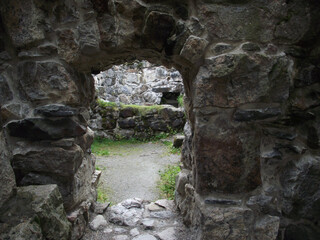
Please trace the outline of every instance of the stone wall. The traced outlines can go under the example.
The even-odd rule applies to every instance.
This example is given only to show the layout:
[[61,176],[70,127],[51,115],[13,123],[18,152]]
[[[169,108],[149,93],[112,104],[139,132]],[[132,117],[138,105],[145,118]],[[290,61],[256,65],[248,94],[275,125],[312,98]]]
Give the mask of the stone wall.
[[[173,66],[182,74],[186,96],[185,106],[189,123],[185,129],[186,139],[183,149],[183,170],[179,178],[176,201],[186,223],[195,228],[195,239],[264,239],[316,239],[319,235],[320,182],[319,155],[319,112],[320,100],[319,81],[320,45],[319,40],[320,8],[318,0],[240,0],[173,0],[85,0],[49,1],[27,0],[2,0],[0,4],[1,19],[0,26],[0,70],[1,142],[1,162],[8,170],[7,176],[1,179],[1,186],[10,183],[5,191],[1,191],[1,196],[12,194],[15,185],[42,184],[57,183],[64,199],[66,209],[70,211],[80,205],[90,192],[94,161],[89,150],[92,139],[92,132],[87,126],[89,104],[93,100],[94,90],[92,74],[96,74],[114,65],[138,59],[169,67]],[[13,166],[14,178],[8,162]]]
[[128,106],[124,105],[114,106],[110,106],[110,103],[106,103],[107,106],[102,106],[98,104],[93,104],[91,116],[89,123],[90,128],[95,132],[95,136],[111,139],[128,139],[133,138],[141,140],[146,140],[151,139],[162,133],[172,134],[177,132],[181,132],[185,123],[185,115],[182,108],[176,108],[169,105],[141,106]]
[[100,73],[94,76],[95,82],[96,96],[106,101],[126,104],[145,105],[153,105],[162,104],[163,97],[163,93],[175,93],[175,95],[183,95],[184,90],[183,87],[183,81],[179,72],[173,68],[169,69],[162,66],[156,66],[146,61],[134,61],[136,62],[114,66],[106,71]]

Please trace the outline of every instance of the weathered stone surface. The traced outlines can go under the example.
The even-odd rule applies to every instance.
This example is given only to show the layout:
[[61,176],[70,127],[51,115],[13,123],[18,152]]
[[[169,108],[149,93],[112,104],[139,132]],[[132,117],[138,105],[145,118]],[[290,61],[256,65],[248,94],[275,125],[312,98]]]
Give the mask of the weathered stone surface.
[[[73,143],[73,144],[65,146],[50,146],[46,140],[41,142],[19,142],[13,151],[12,164],[18,181],[18,185],[26,185],[35,184],[39,185],[50,184],[57,184],[63,197],[65,208],[69,211],[76,207],[84,201],[91,201],[96,198],[95,185],[96,183],[92,181],[94,177],[95,168],[94,170],[95,158],[91,155],[85,153],[79,145]],[[89,147],[88,145],[85,149]]]
[[28,44],[35,43],[33,42],[37,41],[45,39],[44,30],[41,26],[41,21],[43,17],[42,13],[40,9],[36,7],[35,3],[31,0],[25,1],[6,1],[2,5],[1,9],[1,13],[4,19],[3,20],[6,27],[13,43],[17,47],[22,47]]
[[136,124],[133,118],[125,118],[127,119],[122,119],[118,120],[119,127],[125,129],[129,128],[133,128],[137,125]]
[[73,72],[61,63],[53,61],[45,62],[37,61],[39,62],[28,61],[26,62],[21,62],[18,66],[18,73],[19,83],[22,91],[30,101],[43,103],[50,102],[59,102],[68,104],[76,104],[80,102],[79,95],[79,90],[76,84],[76,77]]
[[230,207],[226,208],[220,207],[214,207],[203,204],[200,204],[198,211],[199,216],[203,222],[202,228],[198,233],[198,239],[211,239],[213,238],[218,240],[227,239],[233,240],[240,239],[250,239],[249,227],[250,229],[254,218],[253,211],[247,208],[237,207]]
[[94,219],[90,224],[90,228],[95,231],[98,231],[96,230],[101,229],[107,226],[107,222],[103,216],[104,215],[97,215]]
[[175,228],[171,227],[171,228],[166,229],[158,233],[157,236],[158,236],[160,240],[177,240],[177,238],[175,236]]
[[44,140],[59,139],[65,137],[69,138],[71,137],[75,137],[83,135],[86,131],[86,127],[80,124],[69,118],[48,119],[46,118],[28,118],[18,121],[13,121],[9,122],[6,126],[11,136],[16,137],[24,138],[34,140]]
[[261,213],[268,214],[272,214],[277,215],[279,212],[278,208],[277,210],[277,206],[276,199],[275,198],[271,196],[261,195],[256,195],[258,196],[254,196],[250,197],[246,204],[247,206],[256,211],[263,212]]
[[8,82],[6,78],[6,77],[1,74],[0,75],[0,106],[4,105],[4,104],[13,99],[13,94],[9,87]]
[[319,162],[320,160],[318,156],[306,153],[296,160],[288,163],[287,167],[281,175],[281,184],[283,187],[283,196],[282,209],[283,213],[287,216],[295,217],[300,216],[312,220],[319,219],[320,215],[318,209],[320,209],[320,191],[318,187],[320,183],[319,172],[320,174],[320,167]]
[[242,50],[246,51],[247,52],[256,52],[261,50],[261,48],[259,47],[260,46],[254,43],[249,43],[251,42],[247,43],[246,43],[242,45]]
[[80,207],[80,209],[78,209],[67,216],[69,223],[70,221],[72,225],[71,236],[71,240],[73,240],[80,239],[84,234],[86,230],[87,224],[87,211],[82,211],[85,210]]
[[74,62],[79,58],[79,54],[80,48],[79,43],[76,38],[77,38],[77,32],[71,29],[62,29],[64,30],[60,30],[57,32],[58,40],[58,54],[64,59],[68,62]]
[[[146,19],[146,23],[143,30],[143,35],[145,39],[148,39],[147,45],[158,50],[162,50],[168,38],[174,34],[175,26],[176,24],[174,18],[170,15],[169,14],[156,11],[151,11],[148,15]],[[158,26],[155,29],[154,26]]]
[[0,234],[0,237],[4,237],[4,239],[33,239],[31,240],[43,239],[43,234],[42,234],[40,226],[32,219],[29,219],[13,227],[12,228],[9,233],[5,234],[7,233]]
[[96,54],[99,52],[99,48],[100,38],[98,25],[96,21],[88,21],[79,26],[79,41],[81,53],[85,55],[91,55]]
[[39,145],[26,144],[18,147],[13,150],[13,154],[12,165],[15,170],[20,170],[26,172],[42,172],[53,173],[62,176],[69,176],[75,173],[81,164],[83,157],[83,152],[81,148],[77,145],[73,146],[69,149],[65,149],[56,147],[47,147],[44,142],[43,144],[37,144]]
[[4,134],[1,130],[0,135],[0,182],[1,186],[0,191],[0,208],[6,200],[12,195],[13,191],[13,189],[16,185],[15,176],[12,168],[10,163],[10,159],[11,157],[8,151],[6,141],[4,136],[2,135]]
[[134,237],[140,234],[139,230],[136,228],[134,228],[130,230],[130,234],[133,238]]
[[191,128],[190,123],[191,122],[187,121],[184,127],[184,133],[185,139],[182,146],[182,156],[181,160],[184,166],[184,168],[189,169],[189,170],[192,169],[192,133],[193,135]]
[[114,237],[113,236],[112,240],[127,240],[130,238],[128,236],[124,235],[119,235]]
[[92,205],[93,207],[93,209],[94,213],[98,214],[102,214],[106,211],[110,204],[109,202],[105,203],[102,203],[96,202]]
[[181,51],[180,55],[192,63],[197,63],[201,58],[208,43],[208,41],[204,39],[194,36],[190,35]]
[[[318,238],[318,187],[319,115],[319,5],[317,1],[289,0],[266,1],[256,0],[214,0],[192,1],[122,0],[106,1],[96,0],[40,1],[36,0],[12,1],[0,1],[0,72],[6,78],[1,84],[1,126],[13,120],[35,119],[35,107],[62,104],[76,109],[81,115],[72,115],[72,121],[80,121],[84,127],[88,118],[83,108],[87,108],[94,95],[93,79],[90,73],[97,73],[116,64],[144,59],[154,63],[176,68],[182,74],[186,94],[185,108],[189,123],[182,158],[184,173],[179,180],[176,201],[185,222],[199,230],[197,239],[242,239],[251,238],[270,239],[274,238],[278,222],[274,216],[280,216],[279,240]],[[51,127],[60,131],[59,139],[38,142],[19,139],[6,134],[7,149],[18,151],[35,170],[40,164],[41,171],[20,169],[15,171],[17,181],[22,184],[57,182],[64,198],[66,209],[74,208],[89,195],[93,196],[91,179],[94,168],[94,158],[90,157],[91,136],[65,134],[57,124]],[[96,115],[96,125],[99,130],[108,125],[108,129],[102,130],[101,135],[114,137],[118,132],[128,137],[137,137],[136,131],[148,131],[153,120],[153,133],[164,130],[166,125],[181,126],[181,118],[171,119],[158,113],[146,114],[145,119],[141,116],[135,116],[135,128],[111,132],[119,115],[118,111],[114,116],[106,114]],[[246,207],[225,206],[216,208],[217,203],[209,205],[218,214],[199,220],[198,215],[202,202],[196,201],[197,194],[225,199],[234,199],[236,193],[242,200],[249,199]],[[134,94],[144,101],[158,101],[158,95],[169,89],[162,79],[150,88],[143,86]],[[13,231],[21,231],[28,238],[42,238],[36,222],[26,221]],[[122,84],[121,91],[110,94],[112,98],[128,102],[125,92],[133,91],[130,84],[137,85],[137,78],[128,74],[129,84]],[[73,149],[78,147],[82,159],[70,160]],[[62,176],[53,166],[66,167],[68,174]],[[263,108],[251,107],[242,111],[249,104],[265,104]],[[45,172],[44,158],[50,161],[49,172]],[[239,116],[248,121],[235,121],[234,116]],[[34,130],[33,126],[27,125],[23,130]],[[111,77],[107,80],[112,85],[115,80]],[[176,72],[169,76],[174,81]],[[275,112],[269,112],[276,104]],[[257,223],[251,221],[253,214]],[[50,151],[49,146],[59,151]],[[35,148],[35,154],[28,151]],[[157,93],[149,90],[156,89]]]
[[[196,191],[202,193],[208,193],[214,190],[221,192],[228,193],[244,192],[253,190],[261,184],[260,174],[259,151],[259,134],[252,129],[236,127],[236,124],[230,121],[232,112],[231,110],[226,111],[216,108],[197,113],[197,124],[195,128],[194,147],[195,154],[194,159],[196,166],[195,176],[196,182]],[[215,151],[215,155],[210,154]],[[242,154],[246,151],[246,155]]]
[[306,110],[314,107],[319,106],[319,93],[320,85],[319,83],[315,83],[315,84],[302,88],[295,89],[295,90],[292,94],[291,100],[292,108],[299,110]]
[[268,215],[256,221],[254,228],[254,237],[257,239],[273,240],[277,238],[279,227],[280,222],[280,218],[277,216],[272,216]]
[[239,205],[241,204],[241,200],[224,199],[218,198],[206,198],[204,201],[205,204],[220,205]]
[[[169,69],[163,66],[158,66],[145,61],[133,61],[135,62],[115,66],[94,76],[96,87],[97,96],[101,99],[112,102],[118,102],[126,104],[131,104],[142,105],[151,104],[156,105],[173,99],[166,99],[164,95],[166,93],[178,93],[183,94],[184,91],[182,78],[179,72],[173,68]],[[174,103],[177,108],[178,105],[176,100],[177,96],[175,95]],[[131,113],[130,116],[120,116],[126,118],[136,114]]]
[[140,199],[130,199],[125,201],[111,207],[110,210],[109,221],[116,224],[120,225],[129,226],[137,226],[141,220],[142,218],[143,209],[141,209],[142,200]]
[[164,199],[160,199],[156,201],[155,200],[155,204],[167,210],[169,210],[174,211],[175,209],[175,205],[173,200]]
[[210,49],[213,55],[219,55],[223,53],[227,52],[233,49],[233,46],[229,44],[225,43],[218,43],[210,47]]
[[306,66],[302,66],[300,67],[302,68],[298,69],[298,73],[295,76],[294,81],[294,85],[297,87],[303,87],[308,86],[320,81],[320,68],[314,65],[310,65],[312,64]]
[[195,95],[194,104],[196,108],[209,106],[230,107],[234,107],[240,104],[255,102],[263,99],[268,102],[281,102],[289,98],[290,77],[291,79],[289,67],[290,61],[284,57],[269,57],[259,54],[251,56],[244,54],[227,54],[206,59],[204,64],[200,69],[194,83]]
[[[70,233],[70,224],[67,220],[63,205],[61,196],[56,185],[45,185],[41,186],[35,186],[19,187],[15,196],[13,196],[11,200],[7,202],[6,206],[0,210],[1,214],[0,213],[1,222],[6,222],[7,224],[1,224],[2,231],[0,237],[11,239],[26,239],[30,236],[30,239],[69,239]],[[21,223],[21,219],[26,219],[26,221]],[[19,206],[15,205],[17,202]]]
[[234,114],[234,119],[241,122],[245,121],[249,121],[262,120],[279,116],[281,114],[281,110],[280,105],[262,104],[247,104],[249,105],[244,105],[237,109]]
[[[206,1],[198,6],[200,20],[205,26],[212,39],[221,39],[234,40],[239,39],[254,40],[258,42],[268,42],[274,39],[278,39],[283,42],[288,43],[293,43],[299,41],[308,30],[308,21],[305,17],[305,9],[299,5],[303,2],[295,3],[282,4],[282,1],[270,2],[264,4],[264,10],[261,9],[257,10],[256,6],[261,6],[259,1],[254,1],[248,4],[248,1],[241,1],[241,7],[235,6],[233,1],[229,1],[226,5],[219,1]],[[290,17],[290,11],[295,11],[294,16]],[[280,24],[276,23],[280,18]],[[204,4],[206,3],[215,3],[213,4]]]
[[157,238],[149,234],[142,234],[144,235],[140,235],[133,238],[132,240],[156,240]]
[[20,103],[9,103],[2,106],[1,105],[0,114],[1,118],[3,122],[4,123],[8,122],[11,120],[16,120],[24,118],[27,116],[30,110],[30,106],[26,104]]
[[144,229],[146,230],[150,230],[154,229],[155,225],[155,221],[151,219],[145,218],[146,219],[142,219],[141,223]]
[[169,105],[155,106],[156,107],[143,106],[134,108],[130,107],[104,107],[97,104],[93,109],[89,126],[94,130],[96,135],[100,137],[115,139],[121,138],[125,138],[127,139],[132,137],[144,140],[149,139],[161,132],[165,132],[169,133],[173,131],[179,131],[182,129],[185,122],[185,117],[183,109],[173,107]]
[[135,114],[135,112],[133,108],[128,107],[128,108],[121,109],[119,114],[121,118],[122,117],[124,118],[133,117]]
[[150,211],[152,212],[153,211],[161,211],[165,209],[165,208],[162,207],[154,203],[151,203],[147,205],[146,204],[146,208]]
[[74,116],[78,114],[78,110],[74,108],[68,106],[55,104],[50,104],[52,105],[46,105],[36,108],[35,111],[36,114],[39,114],[45,117],[70,117]]

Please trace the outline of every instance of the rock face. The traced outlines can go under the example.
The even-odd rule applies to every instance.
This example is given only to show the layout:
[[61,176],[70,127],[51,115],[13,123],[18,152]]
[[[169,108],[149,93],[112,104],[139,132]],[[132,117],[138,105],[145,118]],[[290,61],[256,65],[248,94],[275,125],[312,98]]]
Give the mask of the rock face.
[[35,186],[29,185],[31,186],[17,188],[16,194],[13,195],[0,210],[1,214],[1,222],[0,227],[1,231],[0,235],[1,239],[63,239],[67,240],[70,236],[71,224],[67,219],[63,204],[62,198],[56,185],[51,185]]
[[[70,214],[79,211],[72,225],[81,229],[75,222],[85,222],[86,202],[95,196],[93,189],[94,158],[90,153],[92,133],[87,124],[90,117],[88,109],[94,97],[94,81],[92,75],[116,65],[137,59],[177,69],[182,75],[185,91],[185,107],[188,120],[182,154],[183,171],[177,182],[176,202],[187,225],[197,228],[197,239],[210,239],[212,234],[218,239],[235,239],[235,233],[242,239],[316,239],[319,235],[319,181],[320,87],[319,2],[314,0],[273,0],[269,1],[253,0],[196,0],[192,1],[118,0],[49,1],[23,0],[12,1],[4,0],[0,2],[0,78],[1,170],[6,169],[0,180],[0,184],[7,187],[1,191],[1,199],[7,199],[12,195],[15,182],[18,186],[34,184],[57,184],[64,200],[65,208]],[[129,136],[131,127],[137,126],[130,111],[123,111],[119,125]],[[39,227],[27,221],[21,225],[21,231],[27,234],[32,224],[35,233],[40,233]],[[161,131],[163,125],[159,120],[150,126]],[[104,125],[113,128],[115,122],[108,118]]]
[[156,105],[162,103],[168,103],[164,95],[170,93],[174,96],[181,95],[184,93],[182,77],[178,71],[173,68],[172,69],[168,69],[162,66],[155,66],[146,61],[137,61],[130,64],[125,64],[114,66],[108,70],[94,76],[95,81],[96,95],[100,98],[106,101],[119,103],[139,105]]
[[152,106],[131,107],[130,106],[104,106],[100,101],[92,105],[92,112],[89,125],[95,132],[96,136],[112,139],[128,139],[133,137],[137,139],[144,140],[150,139],[161,133],[169,133],[181,131],[185,123],[185,116],[182,108],[176,108],[170,105]]

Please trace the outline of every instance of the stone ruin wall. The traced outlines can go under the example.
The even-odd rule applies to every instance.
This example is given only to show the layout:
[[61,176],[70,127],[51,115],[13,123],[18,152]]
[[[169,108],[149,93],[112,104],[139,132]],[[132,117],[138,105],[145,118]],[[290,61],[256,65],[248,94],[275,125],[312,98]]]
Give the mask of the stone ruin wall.
[[138,59],[175,67],[183,76],[186,97],[185,102],[189,123],[185,128],[186,137],[182,155],[183,169],[177,184],[176,201],[186,224],[194,228],[195,239],[316,239],[319,234],[320,200],[319,109],[319,46],[319,2],[315,0],[240,0],[191,0],[187,1],[133,0],[57,0],[51,1],[29,0],[4,0],[0,2],[1,10],[0,35],[0,103],[1,107],[0,180],[2,187],[0,193],[0,206],[14,193],[15,186],[34,184],[57,184],[63,197],[65,209],[69,213],[79,208],[83,202],[95,198],[91,180],[94,172],[94,159],[89,149],[94,135],[87,126],[89,105],[95,95],[92,75],[117,64]]
[[168,69],[163,66],[157,66],[145,61],[135,61],[133,62],[115,66],[94,76],[95,84],[96,96],[108,102],[113,102],[126,104],[143,105],[154,105],[175,103],[176,107],[178,107],[177,101],[166,101],[166,96],[163,94],[172,94],[176,100],[179,95],[183,95],[184,90],[182,77],[178,71],[173,68]]
[[136,106],[131,107],[129,106],[122,106],[118,107],[112,106],[103,107],[98,104],[92,104],[90,114],[89,126],[94,132],[96,137],[100,137],[114,140],[119,139],[128,139],[133,138],[145,141],[152,139],[163,133],[172,134],[183,132],[182,131],[186,121],[184,110],[181,108],[177,108],[167,105],[144,107],[137,108]]

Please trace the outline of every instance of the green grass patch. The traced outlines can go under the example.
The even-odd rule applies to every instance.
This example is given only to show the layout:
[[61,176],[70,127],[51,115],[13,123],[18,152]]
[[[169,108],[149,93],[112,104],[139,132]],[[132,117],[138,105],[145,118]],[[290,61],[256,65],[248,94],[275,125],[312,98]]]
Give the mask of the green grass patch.
[[107,169],[106,168],[105,166],[101,166],[97,165],[96,164],[95,169],[99,171],[103,171]]
[[108,149],[108,141],[107,139],[95,138],[91,146],[91,151],[95,154],[99,156],[109,156],[110,154],[109,150]]
[[181,170],[179,165],[175,164],[177,165],[168,165],[163,171],[159,171],[160,179],[160,180],[158,183],[158,188],[160,191],[160,197],[162,198],[166,198],[170,200],[174,200],[175,184],[176,177]]
[[109,190],[108,190],[101,184],[99,184],[97,188],[97,202],[103,203],[107,202],[111,202],[109,200]]
[[142,141],[133,138],[131,139],[123,139],[114,141],[109,139],[101,138],[95,138],[91,146],[91,151],[95,154],[99,156],[121,155],[123,155],[120,150],[123,147],[125,151],[130,151],[135,150],[132,148],[124,148],[128,145],[134,145],[132,144],[142,143]]
[[177,99],[179,107],[182,107],[183,109],[184,105],[183,95],[179,95]]
[[168,152],[171,154],[181,154],[181,148],[175,148],[173,145],[172,141],[162,141],[162,143],[168,147]]
[[114,102],[107,102],[101,99],[97,99],[97,102],[99,106],[103,108],[110,107],[116,108],[119,106]]

